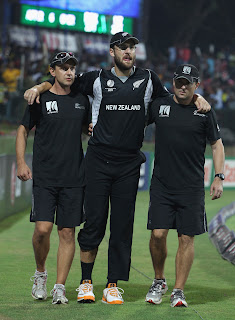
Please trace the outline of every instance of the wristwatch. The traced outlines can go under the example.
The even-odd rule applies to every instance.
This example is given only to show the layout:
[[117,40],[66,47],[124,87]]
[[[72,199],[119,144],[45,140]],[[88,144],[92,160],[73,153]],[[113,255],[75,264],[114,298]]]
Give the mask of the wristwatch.
[[223,173],[219,173],[214,175],[216,176],[214,177],[218,177],[222,180],[226,179],[225,178],[224,174]]

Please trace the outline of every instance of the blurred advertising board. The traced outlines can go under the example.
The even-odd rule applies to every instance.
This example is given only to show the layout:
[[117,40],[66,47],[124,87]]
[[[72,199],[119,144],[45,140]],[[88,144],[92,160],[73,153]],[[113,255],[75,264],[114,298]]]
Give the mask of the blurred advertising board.
[[[31,195],[32,181],[23,182],[17,178],[16,173],[17,172],[15,155],[0,155],[0,220],[7,216],[25,209],[31,205]],[[138,190],[141,191],[145,191],[149,189],[154,165],[154,152],[144,152],[147,161],[141,165],[140,172],[140,176]],[[213,237],[220,225],[224,225],[225,220],[235,213],[235,205],[231,204],[231,205],[221,210],[211,222],[209,226],[209,232]],[[235,159],[226,159],[225,164],[225,174],[224,189],[229,188],[235,188]],[[214,174],[213,163],[212,159],[208,158],[205,161],[205,188],[209,188],[213,180]],[[32,154],[26,154],[26,162],[31,165],[32,159]],[[233,246],[229,249],[233,252]],[[233,234],[229,235],[233,237]]]
[[[10,215],[21,211],[27,208],[31,205],[31,199],[32,181],[23,182],[17,178],[16,173],[17,168],[16,167],[16,162],[15,155],[0,155],[0,216],[0,220]],[[32,155],[26,155],[26,162],[30,165],[32,161]]]
[[235,233],[234,231],[229,229],[225,224],[227,219],[234,215],[235,215],[235,202],[232,202],[231,204],[221,209],[210,222],[208,230],[210,240],[216,248],[218,252],[221,256],[224,259],[232,263],[233,264],[235,264]]

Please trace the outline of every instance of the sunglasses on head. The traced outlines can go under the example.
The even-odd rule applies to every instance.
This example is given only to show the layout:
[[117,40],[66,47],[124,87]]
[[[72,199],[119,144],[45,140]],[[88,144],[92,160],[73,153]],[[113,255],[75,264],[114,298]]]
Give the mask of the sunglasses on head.
[[54,58],[50,65],[50,66],[54,66],[57,62],[62,63],[63,63],[64,58],[67,62],[68,59],[65,58],[73,58],[77,60],[72,52],[61,52],[57,54]]
[[74,57],[74,54],[71,52],[62,52],[58,53],[55,57],[54,60],[58,59],[62,59],[69,56],[70,57]]

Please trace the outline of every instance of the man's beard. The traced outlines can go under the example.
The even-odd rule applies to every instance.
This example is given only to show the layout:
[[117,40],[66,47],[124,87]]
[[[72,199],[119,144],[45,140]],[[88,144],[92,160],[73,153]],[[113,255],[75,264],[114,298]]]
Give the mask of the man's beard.
[[114,61],[117,67],[120,71],[124,71],[132,69],[133,65],[134,65],[135,59],[132,59],[131,61],[131,65],[127,66],[129,65],[124,64],[121,60],[114,56]]

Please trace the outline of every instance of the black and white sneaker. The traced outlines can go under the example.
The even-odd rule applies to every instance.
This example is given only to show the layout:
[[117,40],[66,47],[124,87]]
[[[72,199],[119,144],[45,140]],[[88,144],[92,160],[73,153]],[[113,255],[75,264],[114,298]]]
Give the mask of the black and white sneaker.
[[41,272],[40,272],[36,270],[34,275],[29,279],[35,283],[33,283],[32,292],[32,297],[37,300],[46,300],[47,296],[47,290],[46,286],[47,280],[47,271]]
[[51,294],[53,297],[52,304],[67,304],[68,302],[68,300],[65,295],[65,289],[64,285],[60,284],[56,284],[52,290],[51,289]]
[[162,301],[162,295],[163,295],[167,292],[168,288],[167,284],[165,280],[166,279],[154,279],[152,284],[146,296],[146,297],[145,301],[149,303],[158,304],[160,304]]

